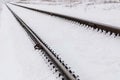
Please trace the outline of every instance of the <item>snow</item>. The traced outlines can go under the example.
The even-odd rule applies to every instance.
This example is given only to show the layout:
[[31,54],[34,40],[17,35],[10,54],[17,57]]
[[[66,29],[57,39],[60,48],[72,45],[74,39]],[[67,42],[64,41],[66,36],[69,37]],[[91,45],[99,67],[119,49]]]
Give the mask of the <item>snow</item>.
[[[3,10],[1,14],[2,17],[1,18],[0,36],[0,80],[56,80],[57,75],[53,73],[45,62],[42,55],[41,56],[41,52],[37,51],[34,50],[33,45],[31,41],[27,35],[16,20],[15,19],[5,5],[3,6]],[[57,80],[60,80],[58,77]]]
[[[67,15],[78,18],[91,21],[104,24],[111,25],[116,27],[120,27],[119,24],[120,26],[120,21],[119,23],[120,19],[119,17],[120,15],[120,9],[119,11],[120,7],[120,3],[116,3],[112,4],[106,4],[90,5],[83,4],[73,7],[67,7],[59,5],[46,5],[40,4],[42,5],[27,4],[19,4],[22,5],[38,9],[52,12],[62,14]],[[111,9],[114,8],[116,9]]]
[[[71,69],[75,71],[75,73],[79,75],[81,80],[120,80],[120,53],[119,55],[120,49],[120,37],[118,36],[115,37],[115,36],[113,33],[110,37],[109,33],[105,34],[105,32],[94,30],[91,28],[87,28],[86,26],[82,25],[69,21],[48,15],[29,10],[19,7],[14,6],[9,4],[10,8],[26,22],[42,39],[59,55],[71,68]],[[46,9],[50,10],[50,6],[49,8],[47,7]],[[42,4],[40,7],[44,7]],[[54,9],[51,8],[52,11],[54,11]],[[64,10],[59,11],[62,13],[63,11]]]

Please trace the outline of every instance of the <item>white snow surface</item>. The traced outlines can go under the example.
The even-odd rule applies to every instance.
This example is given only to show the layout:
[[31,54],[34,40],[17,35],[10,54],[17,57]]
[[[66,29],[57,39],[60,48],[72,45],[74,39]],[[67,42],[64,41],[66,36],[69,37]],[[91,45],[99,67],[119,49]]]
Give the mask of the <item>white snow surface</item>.
[[102,4],[90,5],[82,4],[72,7],[67,7],[59,5],[47,5],[41,4],[37,5],[33,4],[19,4],[21,5],[34,8],[36,9],[45,10],[43,11],[48,11],[61,14],[66,15],[73,16],[71,17],[79,18],[81,19],[90,21],[104,24],[108,25],[112,25],[112,26],[120,28],[120,17],[119,19],[120,15],[120,3],[115,3],[111,4]]
[[[115,37],[114,34],[110,36],[109,33],[105,34],[105,32],[100,32],[102,31],[97,32],[97,30],[93,30],[92,28],[88,28],[82,25],[72,22],[58,18],[47,15],[33,11],[25,9],[20,7],[14,6],[9,4],[10,8],[30,26],[44,41],[45,42],[59,55],[71,68],[71,69],[75,71],[75,73],[79,75],[81,80],[120,80],[120,38],[119,36]],[[48,6],[48,10],[50,10],[49,8]],[[62,9],[61,13],[63,11]]]
[[[33,46],[31,41],[25,32],[10,12],[4,4],[3,8],[1,21],[0,34],[0,80],[56,80],[56,76],[58,75],[53,74],[53,73],[45,62],[43,58],[42,57],[41,52],[37,51],[34,50]],[[57,80],[59,80],[58,78]]]

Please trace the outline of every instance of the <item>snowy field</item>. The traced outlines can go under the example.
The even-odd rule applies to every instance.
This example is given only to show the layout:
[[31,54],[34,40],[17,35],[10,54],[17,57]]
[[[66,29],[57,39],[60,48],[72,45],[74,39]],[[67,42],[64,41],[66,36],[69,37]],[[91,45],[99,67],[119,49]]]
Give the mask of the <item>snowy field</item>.
[[116,37],[113,35],[110,36],[109,34],[101,33],[101,31],[97,32],[97,31],[90,28],[87,28],[81,25],[72,23],[68,21],[63,20],[58,18],[53,17],[29,10],[18,7],[11,5],[9,5],[12,10],[18,14],[36,33],[53,49],[56,53],[60,55],[65,62],[66,63],[76,72],[76,74],[80,75],[80,79],[83,80],[120,80],[120,53],[119,55],[120,49],[120,37]]
[[48,11],[62,14],[71,16],[82,19],[87,20],[93,21],[96,22],[105,24],[112,25],[116,27],[120,27],[119,24],[120,26],[120,17],[119,19],[120,15],[120,3],[115,3],[113,4],[105,4],[89,5],[83,4],[71,7],[65,7],[65,5],[46,5],[40,4],[42,5],[27,4],[20,4],[22,5],[38,9]]
[[[71,69],[75,71],[75,73],[79,75],[81,80],[120,80],[120,53],[119,55],[120,49],[120,37],[115,37],[114,34],[110,36],[109,34],[101,33],[101,31],[97,32],[97,31],[79,24],[75,24],[71,22],[39,13],[18,7],[9,4],[10,8],[20,16],[38,35],[61,57],[71,68]],[[21,27],[17,22],[8,9],[7,9],[4,4],[3,9],[1,14],[0,39],[0,80],[56,80],[56,78],[57,74],[53,76],[53,73],[49,68],[40,54],[38,54],[42,52],[35,51],[31,42],[31,41],[27,35]],[[24,6],[28,6],[58,13],[62,13],[79,18],[79,17],[84,19],[96,21],[112,25],[119,27],[120,23],[119,24],[120,18],[117,16],[120,16],[120,6],[119,4],[113,5],[115,4],[103,5],[104,4],[98,5],[90,5],[92,6],[81,5],[72,7],[72,8],[59,5],[58,6],[52,5],[35,5],[27,4]],[[59,80],[58,77],[57,80]]]

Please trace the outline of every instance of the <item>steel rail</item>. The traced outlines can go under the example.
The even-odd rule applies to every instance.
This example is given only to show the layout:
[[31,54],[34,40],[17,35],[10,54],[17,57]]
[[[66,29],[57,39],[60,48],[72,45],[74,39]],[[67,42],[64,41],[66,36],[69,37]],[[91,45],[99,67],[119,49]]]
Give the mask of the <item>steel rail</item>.
[[11,12],[16,19],[25,31],[26,31],[29,36],[33,41],[35,45],[35,46],[39,47],[36,49],[41,49],[45,51],[46,55],[50,56],[49,57],[57,67],[60,71],[61,72],[64,74],[62,75],[66,77],[64,78],[67,80],[76,80],[76,78],[65,68],[66,67],[61,64],[63,63],[60,63],[60,62],[55,56],[53,52],[46,46],[42,40],[42,38],[41,40],[39,36],[38,38],[38,36],[25,22],[17,15],[12,11],[8,5],[6,5],[7,7]]
[[70,16],[57,13],[47,11],[43,10],[41,10],[37,9],[24,6],[18,4],[12,3],[10,3],[10,4],[24,8],[35,11],[39,12],[50,15],[62,18],[69,20],[74,21],[78,23],[87,25],[95,29],[98,29],[99,31],[99,29],[103,31],[105,31],[107,32],[105,33],[110,32],[110,36],[113,32],[116,36],[119,35],[120,35],[120,28],[119,28],[115,26],[110,25],[101,23],[91,21],[78,18],[77,18]]

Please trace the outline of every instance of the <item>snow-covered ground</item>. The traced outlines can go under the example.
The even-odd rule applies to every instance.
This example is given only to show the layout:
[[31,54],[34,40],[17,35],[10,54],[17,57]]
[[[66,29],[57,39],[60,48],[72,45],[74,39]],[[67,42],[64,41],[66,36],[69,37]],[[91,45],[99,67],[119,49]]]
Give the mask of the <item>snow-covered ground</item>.
[[[120,80],[120,53],[119,55],[120,49],[120,37],[116,37],[113,35],[110,36],[109,34],[101,33],[101,31],[97,32],[97,31],[90,28],[87,28],[81,25],[77,24],[61,19],[40,13],[29,10],[14,6],[9,4],[10,8],[16,13],[43,39],[56,53],[60,55],[63,60],[70,66],[71,66],[72,70],[73,70],[79,75],[81,80]],[[53,8],[49,7],[48,10],[52,9]],[[61,14],[63,11],[64,10],[61,10]],[[52,10],[55,11],[56,8]],[[17,27],[17,26],[18,25],[14,26]]]
[[0,2],[0,27],[1,25],[1,16],[2,8],[2,4]]
[[120,3],[115,3],[111,4],[105,4],[89,5],[83,4],[75,6],[76,7],[66,7],[63,5],[64,6],[58,5],[46,5],[40,4],[42,5],[27,4],[19,4],[22,5],[30,7],[35,8],[42,10],[53,12],[62,14],[72,16],[74,17],[83,19],[92,21],[105,24],[112,25],[116,27],[120,27],[119,24],[120,26],[120,17],[119,19],[120,15]]
[[[4,4],[3,9],[1,16],[2,15],[1,19],[2,19],[1,23],[0,32],[0,80],[56,80],[57,75],[54,75],[53,73],[45,62],[41,55],[40,56],[41,52],[35,51],[34,49],[31,41],[27,35],[16,20],[15,19],[5,5]],[[58,78],[57,80],[59,80]]]

